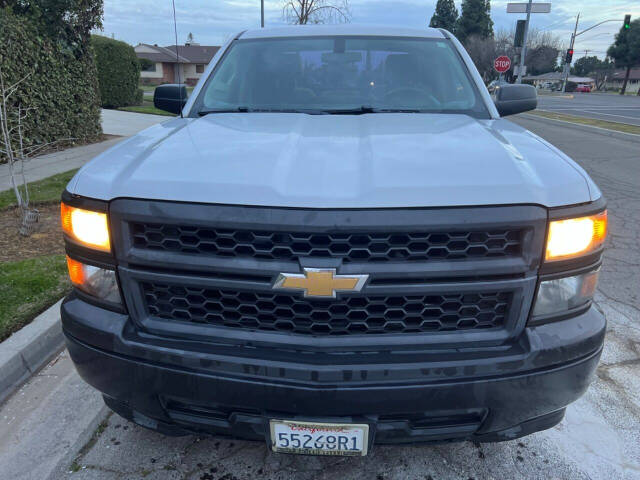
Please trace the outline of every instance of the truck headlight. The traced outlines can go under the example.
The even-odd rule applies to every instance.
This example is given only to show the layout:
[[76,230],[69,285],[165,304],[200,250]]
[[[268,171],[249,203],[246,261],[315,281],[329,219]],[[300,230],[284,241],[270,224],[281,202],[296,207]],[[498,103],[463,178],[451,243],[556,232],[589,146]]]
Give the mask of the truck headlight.
[[107,213],[93,211],[69,206],[61,202],[61,219],[63,232],[72,239],[81,244],[87,247],[107,252],[111,251],[110,238],[107,217]]
[[551,221],[549,227],[545,258],[547,262],[552,261],[565,260],[588,254],[598,250],[604,243],[607,233],[607,212],[606,210],[598,214],[582,217]]
[[533,320],[535,323],[536,317],[543,317],[560,314],[588,304],[592,300],[596,290],[599,273],[599,269],[578,275],[549,280],[541,280],[533,312]]
[[98,299],[117,304],[121,304],[121,299],[115,271],[88,265],[73,259],[67,256],[67,264],[70,279],[74,287],[89,295]]

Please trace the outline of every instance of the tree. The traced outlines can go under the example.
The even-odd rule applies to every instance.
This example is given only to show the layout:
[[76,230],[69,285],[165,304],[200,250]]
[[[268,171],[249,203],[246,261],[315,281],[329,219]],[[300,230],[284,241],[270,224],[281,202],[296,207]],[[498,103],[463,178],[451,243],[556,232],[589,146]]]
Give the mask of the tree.
[[[607,55],[614,60],[616,67],[625,68],[626,70],[625,77],[620,94],[624,96],[630,74],[631,68],[640,64],[640,19],[635,19],[630,25],[629,29],[622,27],[619,33],[616,35],[614,43],[608,48]],[[637,94],[640,95],[640,88]]]
[[462,12],[457,22],[456,29],[456,34],[462,43],[467,44],[466,40],[473,35],[476,38],[489,38],[494,36],[493,27],[493,22],[490,15],[490,0],[463,0],[461,8]]
[[571,70],[572,74],[578,76],[587,76],[601,69],[605,66],[605,62],[601,60],[596,56],[585,56],[577,60]]
[[140,79],[141,64],[136,55],[133,47],[124,42],[93,34],[91,41],[95,55],[95,61],[97,69],[99,86],[102,106],[106,108],[116,108],[125,106],[142,104],[142,94],[138,87]]
[[525,64],[527,67],[527,71],[528,75],[536,75],[550,72],[555,70],[559,51],[557,48],[549,45],[541,45],[527,49]]
[[14,14],[27,16],[33,21],[39,23],[39,30],[47,33],[52,37],[57,38],[59,42],[64,43],[67,49],[75,51],[83,51],[88,47],[91,30],[102,27],[103,5],[103,0],[0,0],[0,8],[10,7]]
[[466,44],[465,48],[470,56],[483,79],[486,83],[498,76],[493,67],[493,63],[496,57],[503,53],[496,48],[496,41],[492,38],[484,38],[478,35],[471,35],[466,40]]
[[283,15],[289,23],[302,25],[310,23],[314,24],[344,22],[349,22],[351,17],[348,0],[285,0],[283,7]]
[[442,28],[451,32],[455,32],[456,23],[458,20],[458,12],[455,6],[454,0],[438,0],[434,13],[430,21],[429,26],[435,28]]

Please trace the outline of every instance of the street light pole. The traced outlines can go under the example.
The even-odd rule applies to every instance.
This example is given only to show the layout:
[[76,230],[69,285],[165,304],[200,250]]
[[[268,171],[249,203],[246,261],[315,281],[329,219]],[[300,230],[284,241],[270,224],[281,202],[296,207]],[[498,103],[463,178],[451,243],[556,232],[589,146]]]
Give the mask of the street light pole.
[[520,62],[517,79],[516,83],[522,83],[523,73],[524,68],[526,51],[527,47],[527,40],[530,18],[533,0],[528,0],[527,11],[523,37],[523,43],[520,58]]
[[264,0],[261,0],[261,28],[264,28]]

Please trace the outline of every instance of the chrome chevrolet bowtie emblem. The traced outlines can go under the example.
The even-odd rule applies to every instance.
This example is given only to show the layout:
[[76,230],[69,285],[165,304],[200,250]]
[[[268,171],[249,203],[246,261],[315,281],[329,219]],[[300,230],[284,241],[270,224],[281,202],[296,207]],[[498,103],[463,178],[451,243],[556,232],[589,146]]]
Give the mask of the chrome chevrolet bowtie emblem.
[[337,292],[358,292],[362,289],[368,278],[368,275],[337,275],[335,269],[326,269],[304,268],[304,274],[297,274],[281,273],[278,277],[272,288],[278,290],[286,290],[303,291],[305,297],[312,297],[335,298]]

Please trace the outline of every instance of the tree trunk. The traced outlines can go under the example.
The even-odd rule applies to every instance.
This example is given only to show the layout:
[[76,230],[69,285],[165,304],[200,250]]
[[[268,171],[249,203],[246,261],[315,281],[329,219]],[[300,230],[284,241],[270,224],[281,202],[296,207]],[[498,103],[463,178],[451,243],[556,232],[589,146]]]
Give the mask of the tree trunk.
[[631,67],[629,66],[628,65],[626,72],[625,77],[620,94],[623,95],[625,94],[628,81],[630,74]]

